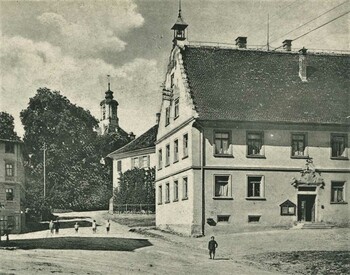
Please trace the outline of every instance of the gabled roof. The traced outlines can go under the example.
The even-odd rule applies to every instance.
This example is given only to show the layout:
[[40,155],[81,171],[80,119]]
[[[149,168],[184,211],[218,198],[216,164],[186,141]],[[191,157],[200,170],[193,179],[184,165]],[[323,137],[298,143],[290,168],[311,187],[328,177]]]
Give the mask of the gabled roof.
[[187,46],[181,52],[192,98],[200,120],[247,121],[286,122],[340,124],[350,124],[350,97],[349,88],[350,62],[349,55],[307,54],[307,74],[308,82],[303,83],[299,76],[299,53],[285,52],[271,52],[252,50],[225,49],[214,47],[203,47]]
[[117,156],[118,155],[136,151],[138,150],[150,148],[155,147],[155,143],[157,135],[158,129],[158,123],[137,138],[133,140],[129,143],[115,151],[106,156],[112,158]]

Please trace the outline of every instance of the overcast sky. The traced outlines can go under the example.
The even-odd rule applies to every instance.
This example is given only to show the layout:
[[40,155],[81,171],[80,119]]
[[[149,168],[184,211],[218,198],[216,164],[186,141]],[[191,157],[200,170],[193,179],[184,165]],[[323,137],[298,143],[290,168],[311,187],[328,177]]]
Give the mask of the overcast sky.
[[[12,1],[0,1],[1,33],[1,87],[0,110],[11,113],[15,118],[17,132],[23,136],[23,130],[19,118],[19,112],[27,107],[30,97],[34,96],[38,87],[47,87],[53,90],[59,90],[72,102],[88,110],[99,119],[99,102],[103,99],[107,86],[106,74],[111,74],[111,85],[115,97],[119,103],[119,119],[121,127],[127,131],[132,131],[138,135],[145,131],[155,123],[155,113],[159,111],[161,96],[161,84],[164,80],[166,67],[172,44],[172,33],[170,29],[177,18],[178,8],[178,0],[142,0],[86,1],[48,1],[44,2]],[[293,39],[343,14],[350,9],[349,1],[343,0],[285,0],[221,0],[182,0],[182,14],[189,27],[188,37],[190,41],[204,41],[232,43],[237,36],[248,36],[248,45],[266,45],[266,27],[267,13],[270,18],[270,40],[273,47],[279,47],[284,39]],[[293,42],[293,48],[298,49],[304,46],[310,49],[328,49],[349,50],[349,14]],[[300,28],[297,27],[339,5],[340,6]]]

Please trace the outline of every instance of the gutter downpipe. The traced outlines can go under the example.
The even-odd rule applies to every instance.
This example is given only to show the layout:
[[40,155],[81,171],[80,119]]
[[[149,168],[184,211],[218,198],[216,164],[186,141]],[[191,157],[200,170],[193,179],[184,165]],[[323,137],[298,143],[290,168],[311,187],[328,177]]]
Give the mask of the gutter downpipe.
[[205,236],[205,176],[204,172],[205,158],[205,154],[204,147],[205,149],[204,138],[204,131],[202,125],[196,121],[196,124],[199,126],[198,129],[200,132],[200,162],[201,180],[202,192],[201,196],[202,202],[201,223],[201,230],[202,236]]

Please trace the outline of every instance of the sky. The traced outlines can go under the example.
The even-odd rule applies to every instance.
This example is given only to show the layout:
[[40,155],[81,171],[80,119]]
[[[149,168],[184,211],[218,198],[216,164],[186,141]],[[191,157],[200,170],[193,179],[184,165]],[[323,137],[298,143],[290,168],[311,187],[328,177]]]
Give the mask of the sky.
[[[34,96],[38,88],[45,87],[59,91],[72,102],[88,110],[99,120],[99,103],[104,97],[104,93],[107,89],[107,74],[111,75],[111,88],[114,92],[115,99],[119,102],[118,113],[120,126],[125,130],[140,135],[155,124],[161,101],[161,85],[165,78],[166,67],[171,49],[173,35],[170,29],[176,20],[178,12],[178,0],[124,0],[102,1],[0,1],[0,35],[1,39],[0,54],[1,89],[0,96],[0,111],[6,111],[15,117],[15,130],[22,137],[24,133],[19,116],[20,111],[27,107],[30,98]],[[293,39],[341,15],[350,10],[349,0],[182,0],[182,16],[188,24],[188,41],[233,43],[237,36],[248,36],[248,45],[265,45],[267,38],[267,16],[270,18],[269,28],[271,47],[279,47],[284,39]],[[304,46],[309,49],[349,50],[349,13],[317,30],[293,42],[293,49],[299,49]]]

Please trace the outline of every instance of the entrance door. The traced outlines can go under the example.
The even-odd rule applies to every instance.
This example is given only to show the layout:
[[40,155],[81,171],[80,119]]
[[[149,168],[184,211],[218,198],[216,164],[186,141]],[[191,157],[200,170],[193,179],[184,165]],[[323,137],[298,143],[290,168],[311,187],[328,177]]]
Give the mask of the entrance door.
[[316,195],[298,195],[298,221],[314,222],[315,220],[315,201]]

